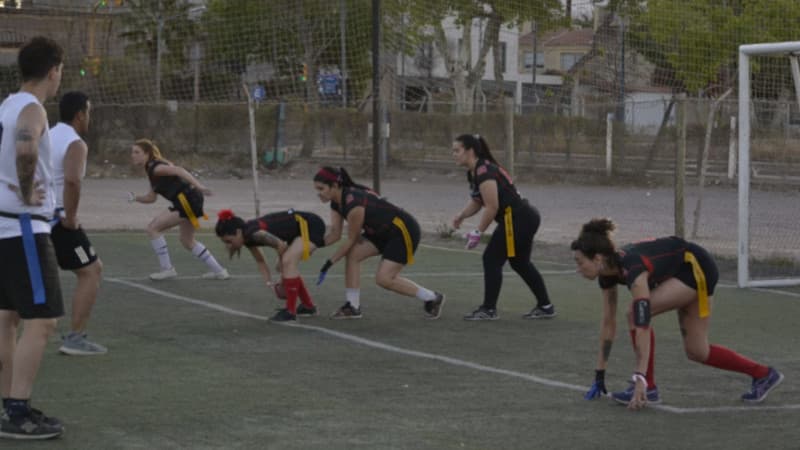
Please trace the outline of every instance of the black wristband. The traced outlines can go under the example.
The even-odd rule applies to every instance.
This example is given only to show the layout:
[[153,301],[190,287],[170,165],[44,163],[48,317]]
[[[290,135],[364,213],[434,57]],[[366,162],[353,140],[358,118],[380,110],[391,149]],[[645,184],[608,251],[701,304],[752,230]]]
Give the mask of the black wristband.
[[595,381],[600,382],[604,382],[605,372],[605,370],[595,370]]
[[329,258],[324,264],[321,269],[320,272],[326,272],[332,267],[333,263]]

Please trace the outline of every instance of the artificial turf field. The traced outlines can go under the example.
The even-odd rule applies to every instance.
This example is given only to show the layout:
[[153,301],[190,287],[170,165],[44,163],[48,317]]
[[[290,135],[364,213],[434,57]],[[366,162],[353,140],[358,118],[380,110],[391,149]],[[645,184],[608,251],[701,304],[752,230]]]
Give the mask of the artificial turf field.
[[[65,422],[66,432],[57,442],[25,443],[24,448],[115,449],[347,449],[406,448],[410,449],[741,448],[800,448],[800,335],[796,326],[800,313],[800,289],[750,290],[733,288],[732,276],[724,273],[714,301],[710,340],[780,369],[787,378],[760,406],[743,405],[738,397],[749,388],[749,378],[689,362],[683,354],[675,312],[656,317],[656,379],[664,404],[635,413],[603,400],[585,401],[582,395],[593,379],[601,305],[599,288],[575,274],[569,251],[545,261],[533,258],[544,277],[559,316],[552,320],[522,320],[521,315],[533,308],[534,300],[524,284],[508,267],[498,309],[500,319],[492,322],[465,322],[461,316],[481,304],[483,286],[480,251],[461,251],[461,242],[425,237],[413,264],[403,274],[448,296],[441,319],[425,320],[421,302],[382,290],[372,282],[376,259],[365,264],[362,277],[362,320],[334,321],[326,317],[344,302],[343,263],[335,265],[322,287],[313,286],[317,271],[333,249],[322,249],[300,268],[322,314],[290,326],[266,321],[281,304],[265,287],[249,254],[228,262],[220,242],[210,234],[198,236],[228,268],[234,278],[226,281],[200,280],[205,267],[179,246],[176,235],[167,235],[179,279],[153,283],[146,277],[158,264],[143,233],[91,233],[91,238],[104,263],[105,280],[89,326],[90,338],[109,347],[107,356],[69,357],[57,354],[58,337],[49,346],[35,388],[33,404]],[[623,314],[629,302],[621,290],[617,337],[610,360],[606,383],[613,391],[625,388],[634,362]],[[62,286],[67,306],[74,282],[72,274],[62,273]],[[5,440],[0,449],[23,445]]]

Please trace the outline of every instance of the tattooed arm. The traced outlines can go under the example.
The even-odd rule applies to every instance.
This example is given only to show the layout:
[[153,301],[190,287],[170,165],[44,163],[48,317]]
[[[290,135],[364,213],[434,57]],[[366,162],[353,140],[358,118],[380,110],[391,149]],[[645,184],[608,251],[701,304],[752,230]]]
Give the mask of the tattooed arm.
[[257,245],[262,246],[266,246],[274,248],[280,256],[287,249],[288,245],[285,241],[268,232],[263,230],[259,230],[254,233],[250,236],[250,241]]
[[17,119],[17,123],[15,132],[16,160],[19,194],[24,204],[29,205],[38,205],[41,201],[36,194],[36,188],[34,179],[39,155],[39,141],[48,123],[45,110],[42,106],[36,103],[32,103],[24,107]]
[[598,356],[596,370],[605,370],[616,333],[617,292],[617,287],[612,288],[603,290],[603,316],[600,333],[600,346]]

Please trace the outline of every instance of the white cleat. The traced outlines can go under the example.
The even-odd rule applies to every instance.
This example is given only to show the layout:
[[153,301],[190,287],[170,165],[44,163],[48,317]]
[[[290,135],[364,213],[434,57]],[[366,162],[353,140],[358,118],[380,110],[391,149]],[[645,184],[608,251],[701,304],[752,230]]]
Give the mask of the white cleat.
[[165,280],[169,279],[176,278],[178,275],[174,267],[172,268],[153,273],[149,275],[149,279],[156,281]]
[[230,276],[226,268],[221,271],[219,272],[209,272],[202,275],[203,280],[204,279],[211,280],[226,280],[230,278]]

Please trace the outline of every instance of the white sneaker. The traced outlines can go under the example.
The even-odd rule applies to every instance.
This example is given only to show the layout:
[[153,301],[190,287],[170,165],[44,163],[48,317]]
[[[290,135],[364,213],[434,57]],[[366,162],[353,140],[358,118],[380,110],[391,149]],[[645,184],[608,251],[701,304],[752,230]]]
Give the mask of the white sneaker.
[[158,281],[167,279],[176,278],[178,275],[174,267],[159,272],[153,273],[148,276],[152,280]]
[[230,276],[226,268],[221,271],[219,272],[209,272],[202,275],[203,280],[204,279],[211,280],[226,280],[230,278]]

